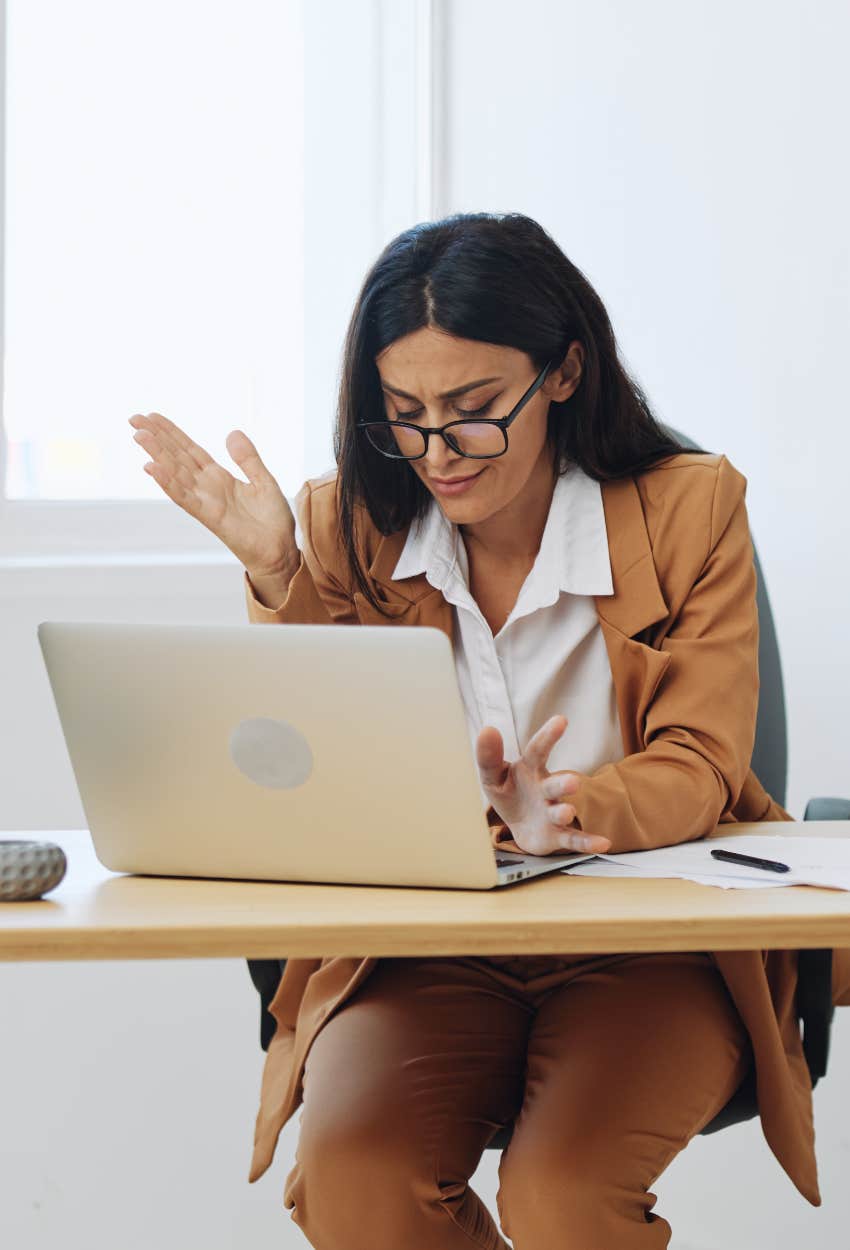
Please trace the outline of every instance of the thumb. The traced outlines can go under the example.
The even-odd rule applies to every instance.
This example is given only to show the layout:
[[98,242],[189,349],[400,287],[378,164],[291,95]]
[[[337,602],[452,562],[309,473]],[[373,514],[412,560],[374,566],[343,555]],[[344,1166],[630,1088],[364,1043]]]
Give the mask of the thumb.
[[242,431],[237,429],[230,432],[226,439],[226,447],[231,457],[243,472],[251,484],[258,485],[267,481],[272,476],[262,461],[252,440]]
[[506,777],[509,767],[504,759],[502,735],[495,726],[485,726],[479,733],[476,746],[476,756],[482,783],[486,785],[498,787],[502,784]]

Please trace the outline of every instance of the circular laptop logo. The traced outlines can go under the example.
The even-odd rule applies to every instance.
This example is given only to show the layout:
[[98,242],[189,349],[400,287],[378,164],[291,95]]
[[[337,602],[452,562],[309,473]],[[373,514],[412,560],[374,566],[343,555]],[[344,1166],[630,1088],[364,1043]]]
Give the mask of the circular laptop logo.
[[313,768],[313,756],[306,739],[295,727],[284,721],[260,717],[245,720],[239,723],[231,734],[229,742],[230,755],[237,768],[252,781],[261,786],[272,788],[292,788],[302,785],[311,775]]

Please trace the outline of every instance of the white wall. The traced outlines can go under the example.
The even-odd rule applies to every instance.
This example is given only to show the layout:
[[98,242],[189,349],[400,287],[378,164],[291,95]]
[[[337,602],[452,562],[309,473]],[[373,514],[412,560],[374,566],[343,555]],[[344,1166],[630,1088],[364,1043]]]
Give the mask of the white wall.
[[[810,795],[850,793],[846,707],[850,691],[846,646],[850,601],[846,554],[850,528],[845,492],[850,443],[846,342],[850,325],[850,174],[844,152],[850,94],[844,69],[850,30],[850,10],[843,0],[821,0],[804,12],[789,0],[640,0],[595,0],[590,5],[539,0],[452,0],[446,97],[450,125],[444,155],[445,211],[522,211],[538,219],[594,284],[611,316],[625,359],[646,389],[659,417],[711,450],[724,452],[748,479],[747,503],[781,644],[789,726],[789,810],[800,819]],[[798,1195],[771,1156],[757,1125],[745,1125],[692,1143],[655,1187],[659,1209],[673,1224],[675,1250],[748,1250],[768,1242],[776,1249],[843,1245],[850,1211],[846,1180],[850,1127],[842,1112],[850,1102],[850,1014],[838,1012],[829,1079],[814,1092],[824,1206],[814,1210]]]
[[[805,14],[792,3],[598,0],[591,4],[454,0],[448,7],[447,135],[439,210],[514,209],[536,215],[596,286],[610,312],[624,352],[663,419],[728,457],[749,478],[748,505],[782,644],[790,729],[789,808],[799,817],[810,794],[849,794],[845,708],[850,684],[843,646],[847,616],[845,472],[850,450],[843,369],[850,308],[847,227],[850,211],[844,128],[850,94],[843,71],[850,12],[839,0],[822,0]],[[255,995],[240,961],[1,966],[0,991],[6,1024],[0,1037],[0,1209],[16,1250],[61,1242],[71,1250],[228,1249],[237,1244],[306,1244],[281,1207],[282,1181],[293,1159],[298,1117],[286,1127],[272,1171],[252,1188],[245,1183],[260,1070]],[[0,825],[11,831],[85,826],[34,635],[40,619],[244,621],[239,569],[221,568],[79,569],[5,573],[0,578]],[[772,1157],[756,1124],[693,1142],[655,1187],[659,1211],[674,1224],[674,1250],[748,1250],[769,1240],[776,1250],[843,1245],[850,1208],[845,1178],[850,1150],[850,1012],[838,1014],[829,1079],[814,1093],[824,1207],[814,1210],[797,1194]],[[487,1152],[473,1182],[494,1210],[496,1152]]]
[[624,355],[662,419],[711,450],[724,452],[748,479],[747,503],[782,646],[790,726],[789,808],[800,816],[809,795],[847,792],[846,705],[850,682],[844,647],[850,595],[845,556],[850,530],[846,485],[850,438],[846,343],[850,324],[850,173],[844,153],[850,93],[844,71],[850,28],[850,8],[841,0],[821,0],[804,13],[790,0],[641,0],[594,0],[594,4],[494,0],[452,0],[447,85],[446,210],[522,211],[538,219],[596,287],[612,319]]

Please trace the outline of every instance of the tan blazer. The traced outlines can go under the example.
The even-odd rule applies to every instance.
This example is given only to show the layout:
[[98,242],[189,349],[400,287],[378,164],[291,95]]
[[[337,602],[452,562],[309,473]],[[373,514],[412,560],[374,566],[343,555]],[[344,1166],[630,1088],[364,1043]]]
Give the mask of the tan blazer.
[[[794,819],[767,794],[750,768],[758,699],[758,631],[755,566],[745,504],[746,478],[722,455],[683,453],[672,456],[636,476],[601,484],[615,594],[596,597],[596,608],[609,655],[626,757],[583,777],[577,796],[571,796],[581,829],[611,837],[613,852],[659,846],[704,836],[722,822]],[[358,591],[350,592],[350,577],[338,534],[334,471],[304,484],[295,499],[304,550],[285,603],[275,611],[259,605],[245,576],[248,613],[251,621],[434,626],[453,636],[453,608],[422,574],[396,582],[390,577],[406,540],[407,530],[383,537],[360,509],[369,577],[391,616],[385,620]],[[811,1085],[795,1015],[796,951],[713,952],[713,956],[752,1039],[757,1070],[760,1115],[766,1140],[795,1185],[813,1205],[820,1205],[813,1132]],[[376,967],[377,958],[290,959],[270,1008],[278,1024],[265,1061],[250,1180],[256,1180],[269,1167],[280,1130],[301,1102],[304,1060],[316,1031]],[[835,956],[832,993],[836,1002],[850,1005],[850,950]],[[492,808],[487,812],[494,843],[519,850]]]

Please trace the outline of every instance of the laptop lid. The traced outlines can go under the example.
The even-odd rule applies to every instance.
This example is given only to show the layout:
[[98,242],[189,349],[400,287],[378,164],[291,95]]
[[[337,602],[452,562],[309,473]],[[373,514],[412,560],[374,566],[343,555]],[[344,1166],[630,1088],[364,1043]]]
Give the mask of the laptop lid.
[[[487,888],[517,876],[507,868],[497,869],[448,637],[436,627],[293,625],[279,626],[41,622],[37,633],[97,857],[111,870],[168,875],[471,888]],[[587,856],[568,855],[537,860],[543,872]]]

